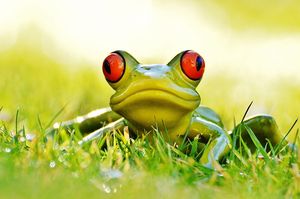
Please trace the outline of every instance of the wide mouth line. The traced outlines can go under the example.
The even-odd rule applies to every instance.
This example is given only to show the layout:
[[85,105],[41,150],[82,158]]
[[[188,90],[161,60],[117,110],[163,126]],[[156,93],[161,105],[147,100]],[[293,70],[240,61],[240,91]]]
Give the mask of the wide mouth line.
[[[153,91],[154,92],[159,91],[164,93],[169,94],[179,99],[181,99],[185,101],[196,101],[199,99],[193,98],[188,98],[181,96],[183,95],[178,95],[178,93],[176,92],[172,92],[172,89],[154,88],[149,87],[151,88],[146,88],[140,89],[133,91],[128,90],[124,91],[121,95],[119,95],[112,100],[111,99],[111,104],[114,105],[118,104],[124,101],[124,99],[126,99],[130,98],[130,97],[143,92],[149,92]],[[122,97],[120,96],[123,95]],[[120,99],[115,99],[118,98]]]

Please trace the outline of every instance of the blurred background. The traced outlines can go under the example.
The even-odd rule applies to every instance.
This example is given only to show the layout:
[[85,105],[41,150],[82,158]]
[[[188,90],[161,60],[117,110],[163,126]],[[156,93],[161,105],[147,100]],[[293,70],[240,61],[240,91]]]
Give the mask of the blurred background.
[[[4,107],[0,114],[0,120],[13,124],[16,112],[20,110],[20,118],[23,124],[30,129],[37,129],[38,117],[45,126],[63,107],[63,111],[56,120],[68,119],[99,107],[108,106],[109,98],[113,91],[106,83],[101,71],[102,60],[112,51],[119,49],[126,50],[141,62],[146,64],[159,63],[166,63],[183,50],[192,49],[200,53],[206,61],[207,66],[204,78],[197,88],[202,98],[202,103],[211,107],[221,114],[228,128],[232,128],[234,119],[240,120],[249,103],[254,101],[250,114],[263,112],[274,115],[281,129],[284,134],[300,114],[300,82],[299,78],[300,66],[300,2],[296,0],[268,0],[264,1],[254,0],[227,1],[191,0],[180,1],[162,0],[88,0],[84,1],[66,0],[0,0],[0,107]],[[293,134],[300,125],[296,124]]]

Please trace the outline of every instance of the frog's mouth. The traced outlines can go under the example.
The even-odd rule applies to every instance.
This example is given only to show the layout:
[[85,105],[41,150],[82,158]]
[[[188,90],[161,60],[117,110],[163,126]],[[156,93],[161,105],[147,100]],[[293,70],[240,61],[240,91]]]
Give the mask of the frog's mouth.
[[[133,103],[146,103],[151,100],[152,107],[163,102],[166,102],[175,107],[177,106],[182,108],[193,109],[199,105],[200,101],[200,96],[196,91],[191,88],[183,88],[175,84],[163,84],[154,82],[141,82],[132,84],[125,89],[117,92],[111,97],[110,104],[116,110]],[[147,107],[151,110],[151,106]]]
[[146,128],[158,122],[163,121],[165,126],[173,126],[183,117],[192,112],[195,108],[199,106],[200,100],[199,94],[193,88],[183,88],[173,83],[151,82],[144,82],[137,82],[133,83],[123,90],[119,91],[111,97],[110,104],[113,110],[123,116],[131,122],[137,124]]

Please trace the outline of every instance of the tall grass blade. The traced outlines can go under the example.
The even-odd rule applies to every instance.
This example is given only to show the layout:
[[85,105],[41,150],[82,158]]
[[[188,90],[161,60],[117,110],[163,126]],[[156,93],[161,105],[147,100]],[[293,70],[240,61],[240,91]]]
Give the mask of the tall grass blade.
[[199,138],[197,135],[191,143],[191,149],[190,156],[195,157],[196,154],[198,150],[198,146]]
[[[244,114],[240,123],[240,125],[236,125],[236,120],[234,116],[234,127],[232,133],[232,148],[235,149],[236,149],[237,145],[237,138],[240,137],[240,146],[241,144],[241,128],[240,128],[243,123],[243,120],[244,122],[246,116],[250,109],[253,103],[253,101],[251,101],[246,110],[244,113]],[[234,160],[234,156],[235,154],[231,151],[230,155],[229,156],[230,161],[233,161]]]
[[53,117],[48,123],[45,127],[46,129],[50,127],[51,125],[56,119],[63,111],[67,105],[67,104],[63,106]]
[[273,157],[275,157],[276,153],[275,154],[275,150],[271,142],[268,138],[266,138],[268,145],[269,145],[272,156]]
[[44,129],[41,121],[39,115],[37,117],[38,125],[42,133],[43,131],[44,133]]
[[[186,131],[184,135],[184,137],[180,145],[179,146],[179,150],[184,150],[186,148],[187,144],[186,143],[187,137],[189,133],[189,131]],[[179,136],[178,138],[180,138]]]
[[[237,139],[241,133],[240,126],[234,126],[234,128],[232,132],[232,149],[236,150],[234,149],[236,149],[236,145]],[[235,155],[231,149],[231,151],[229,157],[230,162],[233,162],[234,160],[234,155]]]
[[246,125],[243,126],[246,128],[246,129],[251,139],[258,150],[263,156],[266,162],[270,162],[268,161],[270,160],[268,155],[264,148],[259,141],[255,135],[251,128]]
[[15,135],[13,139],[16,145],[17,143],[18,145],[18,125],[19,113],[19,109],[17,109],[15,120]]
[[297,129],[295,137],[293,143],[293,145],[297,146],[297,142],[299,137],[299,129]]
[[241,123],[243,122],[252,105],[253,103],[253,101],[251,101],[251,102],[248,106],[242,118]]
[[276,144],[275,150],[275,154],[277,154],[280,149],[281,148],[283,144],[286,140],[287,137],[295,126],[298,121],[298,117],[293,124],[285,135],[281,140],[279,144],[277,146]]
[[242,154],[240,154],[237,150],[233,149],[232,148],[232,152],[238,159],[238,161],[239,159],[241,163],[245,166],[249,165],[247,163],[247,161],[245,161],[244,156],[243,158]]
[[299,150],[297,146],[297,141],[299,134],[299,129],[297,129],[295,137],[293,141],[293,143],[291,147],[292,149],[291,153],[290,164],[296,162],[297,162],[297,160],[298,150]]

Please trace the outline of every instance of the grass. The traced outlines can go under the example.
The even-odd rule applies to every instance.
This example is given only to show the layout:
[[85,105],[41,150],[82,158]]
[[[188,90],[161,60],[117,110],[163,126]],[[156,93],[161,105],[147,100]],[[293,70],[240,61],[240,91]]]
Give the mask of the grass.
[[[242,150],[235,147],[228,155],[227,162],[221,163],[215,163],[216,170],[210,170],[203,167],[198,163],[199,155],[197,148],[197,137],[182,147],[191,147],[190,152],[184,153],[176,147],[169,144],[161,137],[159,131],[153,130],[153,142],[149,141],[149,135],[135,140],[129,139],[126,132],[114,132],[88,144],[80,146],[76,143],[83,137],[76,131],[69,133],[61,129],[52,139],[46,136],[45,131],[52,121],[59,121],[83,114],[90,110],[107,105],[112,91],[99,76],[99,71],[91,67],[64,68],[64,64],[51,57],[44,51],[39,43],[28,46],[26,39],[18,41],[13,47],[0,53],[0,65],[1,75],[0,88],[1,92],[0,107],[0,198],[7,198],[118,198],[181,198],[185,197],[194,198],[300,198],[300,175],[298,155],[295,151],[288,150],[283,146],[271,146],[271,152],[266,152],[264,147],[258,142],[252,132],[248,129],[249,134],[255,142],[257,151],[252,155],[246,147]],[[233,127],[234,115],[238,122],[242,117],[250,100],[254,100],[254,108],[259,105],[264,106],[274,115],[283,132],[289,133],[289,140],[293,142],[300,141],[294,138],[298,135],[299,124],[289,131],[293,123],[298,116],[300,91],[297,86],[289,82],[276,84],[276,92],[268,94],[268,99],[257,87],[248,94],[242,91],[247,89],[240,78],[233,78],[229,75],[225,77],[213,76],[204,79],[199,88],[204,103],[216,109],[224,119],[227,128]],[[235,92],[220,92],[220,83],[223,90]],[[234,135],[239,136],[239,128]],[[86,62],[77,65],[86,66]]]
[[[186,154],[180,151],[175,147],[165,142],[158,132],[154,134],[154,141],[150,143],[147,136],[136,140],[128,139],[123,132],[115,132],[89,144],[82,147],[76,143],[81,138],[72,133],[68,133],[62,130],[51,139],[47,138],[44,131],[31,141],[24,139],[27,133],[23,127],[13,134],[3,125],[1,129],[1,138],[0,142],[1,156],[0,160],[1,169],[0,176],[1,180],[0,193],[4,198],[63,198],[67,197],[78,198],[88,197],[95,198],[103,196],[115,198],[123,197],[138,198],[142,196],[149,198],[155,198],[161,196],[168,198],[175,198],[188,197],[197,198],[203,196],[209,198],[238,197],[243,198],[262,197],[274,197],[278,198],[287,197],[299,197],[299,189],[300,177],[296,154],[286,150],[277,155],[267,154],[262,146],[256,141],[258,150],[256,154],[247,153],[243,155],[239,149],[234,149],[228,156],[228,163],[221,165],[217,163],[215,171],[204,168],[198,162],[198,153],[193,150]],[[259,153],[264,154],[264,159],[260,158]],[[186,145],[194,145],[193,141]]]

